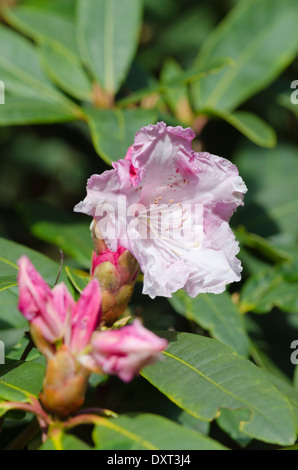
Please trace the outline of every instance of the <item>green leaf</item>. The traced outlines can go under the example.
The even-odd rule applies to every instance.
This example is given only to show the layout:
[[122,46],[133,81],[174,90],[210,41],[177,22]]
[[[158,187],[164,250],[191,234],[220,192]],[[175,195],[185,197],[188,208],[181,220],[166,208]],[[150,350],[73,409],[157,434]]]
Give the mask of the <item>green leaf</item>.
[[31,226],[32,233],[38,238],[42,240],[55,245],[65,253],[77,261],[83,267],[90,269],[93,247],[88,223],[74,223],[72,218],[70,222],[65,221],[63,222],[42,220],[34,222]]
[[52,44],[57,47],[66,55],[70,54],[75,57],[79,57],[79,53],[76,39],[75,12],[73,7],[67,9],[67,11],[59,11],[59,6],[57,2],[51,2],[56,4],[53,8],[49,8],[49,3],[43,1],[33,5],[27,5],[15,6],[12,8],[1,8],[7,22],[17,29],[37,42],[42,43],[46,42]]
[[[42,386],[45,369],[43,365],[33,362],[27,362],[7,360],[6,364],[0,367],[0,399],[8,401],[17,401],[26,402],[32,396],[37,397],[42,388]],[[1,410],[1,403],[0,408]]]
[[[233,126],[249,139],[256,144],[262,147],[269,148],[273,148],[276,144],[277,138],[274,129],[266,123],[260,118],[256,115],[252,113],[244,111],[240,111],[232,113],[229,113],[221,111],[214,111],[210,110],[210,114],[217,116],[224,120]],[[205,111],[208,113],[208,110]]]
[[45,43],[41,45],[41,53],[45,70],[48,76],[62,89],[67,93],[80,100],[92,101],[93,95],[92,84],[79,59],[75,56],[73,56],[68,53],[54,44],[47,44]]
[[58,104],[36,99],[16,98],[17,97],[6,96],[4,112],[0,114],[0,125],[3,126],[14,125],[43,124],[47,124],[72,121],[76,119],[73,113],[63,108]]
[[40,4],[32,5],[23,5],[12,8],[8,8],[4,9],[4,16],[9,23],[36,41],[40,44],[44,68],[49,77],[60,87],[66,92],[78,99],[92,101],[92,83],[82,65],[76,41],[75,22],[75,14],[74,7],[66,11],[58,11],[58,4],[53,11],[46,2],[44,6],[43,1]]
[[288,401],[269,381],[263,371],[249,361],[221,343],[209,338],[185,333],[167,333],[163,335],[171,342],[164,354],[165,360],[152,366],[146,367],[141,374],[176,404],[198,418],[209,421],[214,419],[222,408],[226,408],[234,410],[247,409],[250,414],[250,420],[240,422],[239,430],[245,435],[262,441],[286,445],[291,445],[295,440],[295,420],[292,408]]
[[[178,114],[182,106],[182,110],[186,107],[187,110],[190,107],[188,95],[188,90],[186,86],[182,82],[176,87],[172,88],[165,85],[165,89],[163,95],[164,100],[173,113],[177,115]],[[178,62],[171,58],[166,61],[165,62],[162,69],[160,79],[163,85],[171,80],[173,80],[178,77],[181,73],[182,69]]]
[[[89,226],[90,222],[83,216],[66,211],[50,205],[33,202],[22,202],[18,207],[26,224],[29,228],[31,233],[37,238],[51,244],[56,246],[69,256],[77,261],[79,265],[89,270],[91,264],[93,245]],[[57,146],[53,144],[53,148],[47,147],[49,152],[58,154],[58,160],[49,165],[51,172],[55,173],[61,169],[56,167],[60,159],[64,158],[64,162],[68,155],[67,153],[68,149],[59,146],[60,141]],[[32,163],[40,154],[41,150],[35,142],[38,154],[33,155]],[[68,178],[70,174],[67,170],[64,174],[61,170],[61,177]],[[49,155],[46,153],[43,157],[49,163]],[[72,160],[70,164],[72,167]]]
[[138,109],[132,110],[98,110],[89,108],[84,110],[88,117],[88,121],[90,128],[94,145],[99,155],[108,163],[122,158],[126,155],[128,147],[133,144],[135,135],[140,128],[151,123],[156,123],[156,112],[153,110]]
[[287,282],[284,278],[280,269],[278,268],[267,268],[253,276],[246,282],[241,291],[240,300],[240,308],[243,313],[250,311],[257,313],[268,313],[275,307],[277,307],[285,312],[298,313],[297,282]]
[[4,275],[0,275],[0,292],[8,288],[12,287],[17,286],[17,282],[16,277],[15,275],[8,275],[10,276]]
[[[240,227],[234,231],[237,239],[241,245],[254,250],[264,256],[269,260],[276,263],[281,262],[289,262],[293,260],[290,255],[266,239],[256,234],[250,233],[246,231],[244,227]],[[298,264],[295,269],[294,279],[292,280],[298,279]],[[291,264],[287,270],[289,275],[292,268]]]
[[0,44],[3,44],[0,48],[0,75],[5,84],[7,93],[10,93],[27,101],[32,99],[39,104],[44,102],[45,110],[48,104],[55,105],[57,109],[61,108],[60,114],[65,114],[73,119],[80,116],[81,112],[79,108],[55,88],[43,72],[37,50],[31,42],[13,31],[3,26],[0,26]]
[[[272,374],[291,384],[291,382],[289,378],[284,372],[280,370],[275,361],[268,356],[261,348],[267,349],[263,342],[259,346],[255,341],[251,348],[251,355],[252,359],[256,365],[267,371]],[[247,318],[250,325],[253,325],[253,320],[251,317]]]
[[278,96],[277,101],[279,104],[289,110],[298,118],[298,105],[291,102],[291,95],[293,91],[289,89],[289,93],[284,93]]
[[284,250],[291,244],[296,244],[298,237],[298,226],[296,222],[298,217],[298,195],[297,176],[298,170],[297,147],[283,144],[279,144],[274,150],[259,149],[252,145],[247,145],[234,156],[240,174],[246,183],[249,190],[245,196],[245,205],[233,218],[234,224],[243,224],[248,231],[263,236],[270,237],[270,241],[276,241],[280,239],[280,244],[284,244]]
[[[37,252],[22,245],[0,238],[0,271],[3,276],[8,276],[12,279],[16,279],[18,271],[17,260],[23,255],[27,255],[35,267],[40,273],[48,284],[53,286],[56,280],[59,270],[59,265],[47,257]],[[18,288],[15,281],[14,286],[8,285],[4,286],[0,293],[0,330],[1,340],[4,341],[7,349],[15,344],[19,341],[28,325],[27,321],[20,313],[17,308],[18,298]],[[71,286],[63,269],[60,278],[60,282],[65,282],[70,288]]]
[[90,275],[84,271],[77,269],[69,267],[66,267],[65,269],[68,276],[73,285],[78,292],[82,292],[85,287],[87,286],[90,281]]
[[295,366],[293,381],[293,386],[296,391],[298,391],[298,365]]
[[199,450],[224,450],[225,447],[213,440],[195,431],[186,428],[167,419],[157,415],[147,414],[133,414],[131,415],[123,415],[113,419],[102,419],[100,423],[96,426],[93,432],[93,439],[97,449],[114,450]]
[[229,346],[240,354],[247,356],[249,353],[250,342],[245,330],[243,320],[237,308],[228,293],[223,293],[218,295],[212,294],[201,294],[194,299],[188,296],[185,292],[181,290],[174,294],[170,302],[175,310],[190,320],[197,322],[202,327],[210,332],[211,336]]
[[163,81],[169,87],[178,87],[182,85],[190,84],[199,80],[207,76],[219,73],[223,68],[229,67],[235,64],[231,59],[224,57],[213,59],[210,62],[203,65],[201,64],[195,65],[187,70],[179,72],[176,77]]
[[63,450],[67,451],[86,450],[93,450],[90,446],[81,440],[74,436],[62,433],[57,436],[52,436],[46,440],[46,442],[37,450],[42,450],[46,451],[53,450]]
[[112,95],[116,93],[125,78],[137,47],[141,22],[142,2],[138,0],[78,0],[77,22],[78,28],[78,42],[81,53],[82,60],[106,92]]
[[296,421],[296,430],[298,434],[298,391],[285,381],[278,377],[274,374],[267,372],[266,373],[268,378],[274,385],[283,395],[287,397],[292,406],[295,415]]
[[192,87],[196,110],[207,109],[215,109],[225,111],[232,111],[253,95],[267,86],[284,70],[295,57],[298,49],[298,31],[296,21],[298,13],[298,3],[294,0],[247,0],[238,3],[236,7],[232,10],[206,41],[202,48],[197,61],[198,64],[203,64],[212,58],[225,57],[230,57],[236,62],[235,66],[215,76],[204,79]]
[[215,74],[224,68],[231,64],[231,60],[226,58],[221,58],[219,59],[213,60],[203,66],[199,65],[183,71],[179,64],[172,61],[166,62],[165,67],[169,69],[170,66],[172,71],[167,70],[166,73],[162,72],[161,82],[139,90],[129,96],[124,98],[117,102],[117,105],[124,107],[130,104],[138,103],[145,97],[154,94],[160,94],[175,93],[181,86],[185,86],[199,80],[208,75]]
[[[57,277],[59,270],[59,265],[48,257],[25,246],[2,238],[0,238],[0,269],[3,273],[16,276],[18,271],[17,260],[23,255],[27,256],[40,274],[44,277],[45,281],[51,286],[53,286]],[[67,281],[67,276],[62,272],[60,280],[64,282]]]
[[232,410],[226,409],[222,409],[219,416],[216,421],[220,428],[225,431],[229,436],[241,446],[244,447],[250,443],[251,439],[239,431],[240,426],[242,421],[249,421],[249,411],[246,409]]

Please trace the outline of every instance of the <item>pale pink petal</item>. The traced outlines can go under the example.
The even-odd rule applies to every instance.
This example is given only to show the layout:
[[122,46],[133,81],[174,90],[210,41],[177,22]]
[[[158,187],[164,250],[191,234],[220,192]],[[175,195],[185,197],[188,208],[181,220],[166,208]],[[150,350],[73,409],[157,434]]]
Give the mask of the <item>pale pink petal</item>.
[[72,328],[70,349],[74,352],[78,353],[87,345],[93,332],[100,321],[101,299],[101,293],[99,283],[95,278],[87,286],[83,291],[73,312],[71,323]]
[[[84,202],[77,206],[77,210],[84,212],[100,220],[96,213],[97,209],[102,207],[103,199],[108,198],[115,207],[119,196],[126,198],[127,206],[132,203],[137,204],[137,212],[120,213],[118,206],[116,217],[119,229],[115,239],[105,236],[105,242],[114,252],[120,244],[128,249],[138,261],[144,274],[144,292],[153,298],[157,295],[169,297],[177,290],[183,288],[192,296],[205,292],[222,292],[227,284],[240,279],[241,266],[236,257],[238,246],[228,224],[230,218],[239,205],[243,205],[243,195],[246,191],[246,187],[238,173],[237,167],[225,159],[205,152],[195,153],[190,146],[194,136],[193,130],[167,126],[162,122],[142,129],[136,135],[134,145],[129,148],[125,159],[114,165],[114,169],[88,183],[87,197]],[[203,219],[199,220],[191,215],[201,206]],[[174,222],[169,218],[169,214],[176,216]],[[107,181],[110,177],[110,183],[106,193]]]

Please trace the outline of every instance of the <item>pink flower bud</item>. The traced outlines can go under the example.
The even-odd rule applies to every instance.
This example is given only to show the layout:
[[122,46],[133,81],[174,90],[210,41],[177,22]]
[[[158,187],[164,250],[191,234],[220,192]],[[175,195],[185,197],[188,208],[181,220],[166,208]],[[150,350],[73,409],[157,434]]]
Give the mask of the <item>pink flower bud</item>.
[[93,253],[91,269],[91,275],[99,281],[102,295],[102,323],[107,326],[112,326],[115,321],[121,316],[127,307],[134,289],[135,282],[139,269],[138,263],[132,254],[125,248],[119,245],[115,252],[109,249],[105,243],[97,236],[96,223],[94,220],[91,226],[91,231],[95,250]]
[[19,309],[26,319],[30,322],[32,335],[35,341],[37,346],[45,355],[49,356],[51,350],[55,351],[55,349],[48,347],[59,341],[64,343],[74,354],[78,354],[89,342],[92,334],[99,322],[101,306],[101,294],[98,281],[95,279],[84,289],[78,302],[76,303],[63,283],[60,284],[51,289],[36,270],[27,257],[23,256],[18,262],[20,268],[18,276],[19,290]]
[[116,375],[125,382],[131,381],[135,375],[139,373],[141,369],[148,365],[152,364],[161,358],[161,353],[167,346],[167,341],[157,336],[142,326],[140,320],[135,320],[132,324],[124,327],[118,330],[112,330],[95,333],[92,342],[93,351],[91,354],[97,366],[101,368],[103,372],[112,375]]
[[63,336],[63,313],[62,303],[67,304],[70,300],[70,296],[63,285],[52,291],[34,267],[26,256],[22,256],[18,261],[19,269],[18,277],[19,291],[19,300],[18,307],[21,312],[28,321],[35,325],[37,329],[41,331],[44,338],[48,342],[53,343],[58,340]]
[[100,308],[101,306],[101,293],[99,288],[99,284],[97,280],[92,280],[86,287],[81,294],[81,296],[76,305],[73,311],[71,322],[72,330],[70,348],[72,352],[81,352],[88,344],[92,334],[98,324]]

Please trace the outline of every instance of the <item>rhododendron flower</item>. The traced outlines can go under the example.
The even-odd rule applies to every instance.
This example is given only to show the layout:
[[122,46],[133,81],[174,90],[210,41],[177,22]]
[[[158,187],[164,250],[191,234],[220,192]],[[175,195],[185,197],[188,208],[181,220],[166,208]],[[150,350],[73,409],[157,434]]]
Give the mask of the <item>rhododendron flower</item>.
[[101,298],[101,294],[99,284],[97,280],[91,281],[83,291],[77,303],[74,300],[63,283],[58,284],[52,289],[49,287],[27,257],[23,256],[18,260],[19,270],[18,276],[19,292],[19,309],[26,319],[30,322],[34,340],[41,351],[50,356],[55,349],[50,347],[62,341],[74,353],[78,353],[83,350],[90,340],[92,334],[97,325],[100,318]]
[[191,143],[195,136],[191,128],[171,127],[160,121],[158,124],[142,128],[137,134],[133,146],[129,148],[125,158],[113,164],[113,169],[105,172],[101,175],[93,175],[88,181],[86,198],[75,207],[75,211],[89,214],[96,220],[107,246],[115,253],[120,245],[129,250],[137,260],[144,275],[144,285],[143,292],[153,298],[158,295],[168,297],[182,287],[192,298],[203,292],[221,293],[229,283],[240,280],[241,262],[236,258],[239,248],[228,222],[238,206],[243,204],[243,195],[247,188],[238,173],[236,166],[226,159],[204,152],[197,153],[192,150]]
[[95,333],[92,339],[92,356],[96,365],[97,365],[106,373],[112,375],[116,375],[125,382],[131,381],[135,375],[139,373],[142,368],[155,362],[161,358],[160,354],[166,347],[168,343],[165,339],[160,338],[142,326],[140,320],[135,320],[132,324],[116,330],[112,330]]

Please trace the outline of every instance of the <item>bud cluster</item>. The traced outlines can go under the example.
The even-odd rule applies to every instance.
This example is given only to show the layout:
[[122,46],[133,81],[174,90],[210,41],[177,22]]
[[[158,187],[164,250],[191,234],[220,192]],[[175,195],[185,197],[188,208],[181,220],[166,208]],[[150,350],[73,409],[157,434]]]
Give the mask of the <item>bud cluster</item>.
[[127,307],[138,271],[138,264],[126,249],[119,248],[115,254],[102,245],[102,250],[97,249],[93,257],[91,271],[93,278],[82,292],[76,303],[64,283],[60,283],[51,289],[26,256],[20,257],[18,278],[19,290],[19,309],[29,322],[31,335],[36,347],[46,356],[47,364],[40,401],[45,409],[53,415],[63,419],[78,411],[84,402],[90,373],[116,375],[125,382],[129,382],[144,367],[159,359],[161,351],[167,346],[167,342],[144,328],[139,320],[119,329],[110,329]]

